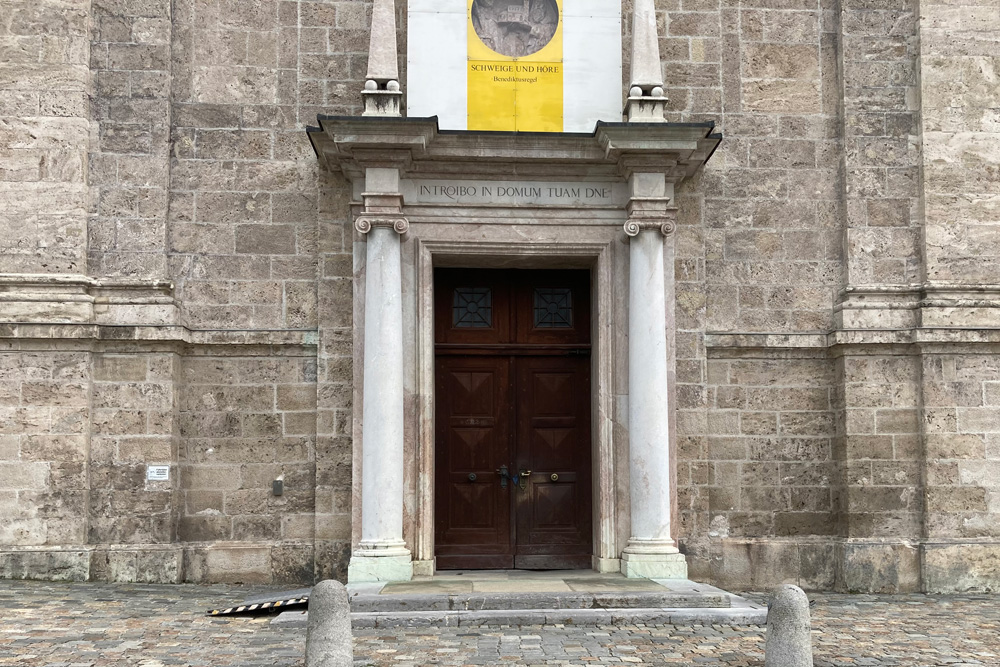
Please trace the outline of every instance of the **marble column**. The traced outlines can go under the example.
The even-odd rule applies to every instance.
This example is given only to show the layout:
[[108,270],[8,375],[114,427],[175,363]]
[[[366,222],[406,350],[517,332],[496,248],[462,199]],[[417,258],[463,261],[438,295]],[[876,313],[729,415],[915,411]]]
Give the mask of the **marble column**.
[[[364,335],[361,540],[352,554],[348,570],[348,582],[397,581],[412,579],[412,559],[403,539],[404,400],[400,235],[407,231],[407,220],[399,212],[399,195],[394,193],[365,192],[366,211],[356,219],[356,229],[367,236]],[[394,170],[369,170],[369,181],[387,183],[392,188]]]
[[686,558],[679,553],[671,534],[670,427],[668,405],[668,356],[666,328],[664,237],[674,231],[673,210],[667,208],[670,198],[666,196],[663,174],[638,174],[631,177],[633,191],[625,232],[630,238],[629,265],[629,401],[628,405],[631,537],[622,555],[622,571],[627,577],[667,578],[687,578]]

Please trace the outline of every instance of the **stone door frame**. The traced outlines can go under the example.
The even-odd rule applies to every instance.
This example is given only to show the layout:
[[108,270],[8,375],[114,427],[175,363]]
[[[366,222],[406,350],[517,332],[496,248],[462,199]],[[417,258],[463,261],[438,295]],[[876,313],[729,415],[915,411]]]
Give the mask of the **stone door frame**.
[[[432,574],[434,559],[434,483],[435,443],[434,422],[435,406],[434,359],[434,267],[439,266],[551,268],[553,260],[564,263],[567,268],[589,268],[592,273],[592,339],[591,368],[593,382],[591,390],[592,427],[594,552],[591,566],[600,572],[619,571],[619,540],[617,534],[620,517],[615,470],[615,448],[612,417],[614,412],[612,333],[614,325],[614,233],[604,242],[541,243],[528,241],[516,244],[478,240],[445,240],[420,237],[420,224],[411,225],[413,261],[412,297],[406,294],[407,280],[404,274],[404,324],[408,323],[407,302],[414,302],[413,318],[417,335],[414,365],[417,374],[414,400],[416,424],[414,458],[406,461],[407,469],[415,472],[416,484],[413,543],[415,574]],[[609,231],[621,228],[609,225]],[[627,521],[627,503],[623,509]]]

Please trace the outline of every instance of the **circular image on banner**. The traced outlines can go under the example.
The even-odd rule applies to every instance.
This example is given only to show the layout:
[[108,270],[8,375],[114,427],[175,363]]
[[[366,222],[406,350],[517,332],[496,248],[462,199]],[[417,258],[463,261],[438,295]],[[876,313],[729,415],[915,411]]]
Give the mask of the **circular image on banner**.
[[471,13],[474,30],[483,43],[492,50],[503,55],[516,58],[533,54],[540,50],[551,41],[559,22],[559,11],[555,0],[524,0],[520,2],[513,0],[474,0]]

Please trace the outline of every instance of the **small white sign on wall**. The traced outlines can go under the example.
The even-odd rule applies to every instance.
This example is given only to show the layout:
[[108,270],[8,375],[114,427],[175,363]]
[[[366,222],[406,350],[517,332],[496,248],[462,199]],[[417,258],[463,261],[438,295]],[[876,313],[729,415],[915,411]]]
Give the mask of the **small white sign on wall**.
[[147,481],[169,481],[170,465],[147,465]]

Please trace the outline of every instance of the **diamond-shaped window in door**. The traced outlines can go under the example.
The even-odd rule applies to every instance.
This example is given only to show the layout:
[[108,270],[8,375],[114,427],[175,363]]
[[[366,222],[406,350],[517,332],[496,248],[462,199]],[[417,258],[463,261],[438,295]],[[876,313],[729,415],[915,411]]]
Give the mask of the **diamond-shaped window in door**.
[[573,328],[572,301],[572,294],[570,288],[536,288],[534,292],[534,328]]
[[455,288],[453,303],[453,326],[457,328],[492,328],[492,293],[490,288],[465,287],[467,288]]

